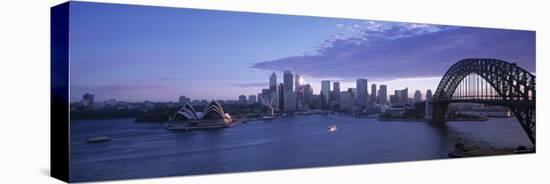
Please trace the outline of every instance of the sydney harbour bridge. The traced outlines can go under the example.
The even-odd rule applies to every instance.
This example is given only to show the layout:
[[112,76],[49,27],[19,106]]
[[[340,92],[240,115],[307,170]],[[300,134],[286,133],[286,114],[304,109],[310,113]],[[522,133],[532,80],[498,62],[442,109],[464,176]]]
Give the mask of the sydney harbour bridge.
[[445,121],[448,105],[454,103],[477,103],[498,106],[503,106],[509,108],[520,124],[534,146],[536,138],[535,122],[536,116],[536,79],[534,75],[513,63],[508,62],[496,59],[482,58],[470,58],[461,60],[450,67],[441,80],[434,94],[431,102],[429,102],[433,121]]

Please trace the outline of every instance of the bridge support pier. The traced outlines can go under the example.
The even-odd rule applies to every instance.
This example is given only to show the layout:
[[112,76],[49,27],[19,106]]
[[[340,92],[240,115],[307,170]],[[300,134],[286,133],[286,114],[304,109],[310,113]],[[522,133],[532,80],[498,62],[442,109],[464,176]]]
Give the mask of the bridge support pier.
[[516,107],[518,108],[513,108],[511,109],[517,119],[520,123],[522,127],[527,134],[533,146],[535,146],[536,136],[536,131],[535,127],[536,123],[536,118],[535,116],[536,112],[535,108],[523,107]]
[[446,118],[445,116],[447,111],[448,105],[450,104],[446,103],[432,103],[432,120],[435,122],[444,122]]

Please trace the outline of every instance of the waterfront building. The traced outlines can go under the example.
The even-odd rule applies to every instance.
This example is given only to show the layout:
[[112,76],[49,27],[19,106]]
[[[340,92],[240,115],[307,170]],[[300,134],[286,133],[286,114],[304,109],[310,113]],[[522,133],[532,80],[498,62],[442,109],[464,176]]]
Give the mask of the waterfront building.
[[332,100],[338,102],[340,99],[340,91],[341,93],[340,86],[340,82],[333,82]]
[[299,74],[295,74],[295,81],[294,85],[295,83],[295,88],[293,89],[298,90],[301,85],[302,87],[302,78]]
[[379,86],[378,95],[378,100],[379,104],[386,105],[387,103],[387,86],[385,85],[381,85]]
[[[393,105],[397,105],[398,104],[398,100],[396,95],[394,94],[395,95],[390,95],[390,99],[389,97],[390,101],[390,103],[393,107]],[[397,95],[397,90],[395,92]]]
[[259,103],[264,106],[269,106],[270,104],[270,90],[268,89],[262,89],[262,92],[258,94],[258,103]]
[[279,102],[279,96],[277,84],[277,77],[275,73],[276,72],[273,72],[270,77],[269,84],[269,90],[270,96],[269,101],[272,107],[276,112],[277,110],[278,112],[280,103]]
[[296,100],[297,110],[304,110],[306,105],[304,101],[304,95],[305,91],[304,86],[302,83],[303,81],[302,77],[298,74],[295,74],[295,90]]
[[395,90],[394,93],[394,97],[393,102],[390,98],[391,104],[395,106],[396,105],[403,106],[407,104],[408,104],[409,99],[408,96],[408,88],[404,88],[406,89],[399,90]]
[[427,119],[431,119],[432,115],[432,103],[431,105],[432,97],[432,93],[430,89],[428,89],[426,93],[425,110],[425,118]]
[[278,100],[277,98],[278,105],[278,109],[275,109],[281,111],[279,112],[284,112],[284,107],[285,109],[284,102],[285,98],[284,93],[284,87],[283,83],[279,83],[277,90],[277,94]]
[[283,75],[284,91],[287,92],[293,92],[293,86],[294,82],[293,79],[293,75],[291,71],[287,70],[285,70]]
[[81,105],[85,107],[89,107],[93,105],[94,103],[94,95],[93,95],[89,93],[85,93],[82,98],[81,103]]
[[320,95],[312,95],[311,108],[314,109],[322,109],[322,96]]
[[320,91],[321,99],[321,104],[322,108],[328,108],[328,104],[330,100],[330,81],[328,80],[323,80],[321,86],[321,93]]
[[377,89],[376,84],[373,83],[371,86],[371,95],[370,95],[371,97],[370,101],[371,105],[374,105],[378,103],[377,100]]
[[414,103],[416,103],[422,101],[422,95],[420,90],[416,90],[414,94]]
[[353,94],[353,93],[349,91],[345,91],[340,93],[340,110],[347,111],[349,112],[353,110],[354,101]]
[[356,89],[357,91],[356,96],[357,104],[362,108],[366,106],[368,98],[368,83],[367,79],[357,79],[356,82]]
[[172,114],[169,118],[170,121],[194,121],[195,125],[192,126],[199,127],[224,126],[228,125],[232,123],[232,119],[230,115],[224,111],[223,107],[216,101],[212,101],[207,104],[202,112],[196,111],[194,107],[190,103],[185,104],[182,108],[173,115]]
[[253,104],[257,103],[257,99],[256,95],[249,95],[247,102],[249,104]]
[[401,90],[399,100],[400,98],[400,103],[403,105],[405,105],[409,103],[408,92],[408,88],[404,88],[406,89]]
[[288,113],[296,112],[297,110],[297,106],[295,92],[290,91],[286,91],[284,97],[285,95],[284,102],[284,112],[290,112]]
[[307,84],[303,86],[304,90],[304,102],[308,108],[311,108],[312,104],[313,96],[313,89],[310,84]]
[[185,96],[181,95],[183,96],[180,96],[178,102],[180,105],[184,105],[188,103],[190,103],[191,100]]
[[247,100],[246,96],[245,95],[241,95],[237,98],[239,99],[239,104],[246,104]]
[[284,112],[295,112],[297,107],[296,100],[296,94],[293,89],[294,84],[293,75],[290,70],[286,70],[283,75],[284,89],[284,94],[283,92],[284,98]]

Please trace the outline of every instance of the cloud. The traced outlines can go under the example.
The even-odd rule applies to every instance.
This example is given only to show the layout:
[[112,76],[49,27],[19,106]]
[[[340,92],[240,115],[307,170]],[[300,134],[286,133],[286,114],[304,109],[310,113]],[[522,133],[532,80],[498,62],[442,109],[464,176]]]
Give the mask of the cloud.
[[256,63],[251,67],[260,69],[281,71],[288,70],[318,78],[330,77],[351,78],[366,77],[376,80],[390,80],[400,78],[433,77],[441,77],[450,66],[461,59],[476,57],[500,59],[511,62],[516,62],[519,66],[531,71],[535,72],[535,32],[514,30],[442,26],[423,24],[393,23],[389,24],[372,21],[368,21],[361,25],[356,24],[345,26],[344,32],[334,35],[317,47],[317,53],[312,55],[292,56],[280,59]]

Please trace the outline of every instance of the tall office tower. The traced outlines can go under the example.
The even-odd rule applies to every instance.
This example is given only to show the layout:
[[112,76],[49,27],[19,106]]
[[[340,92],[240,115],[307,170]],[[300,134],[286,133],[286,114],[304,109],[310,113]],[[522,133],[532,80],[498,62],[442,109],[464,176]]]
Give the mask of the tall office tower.
[[270,77],[269,80],[269,88],[270,92],[278,90],[277,89],[277,77],[275,73],[273,72]]
[[339,101],[340,99],[340,91],[341,93],[340,87],[340,83],[338,82],[333,82],[332,100],[335,101]]
[[[394,95],[390,95],[389,100],[390,98],[390,104],[393,106],[398,105],[399,102],[398,97],[395,93]],[[398,90],[394,91],[397,92],[397,91]]]
[[357,104],[361,107],[362,107],[366,106],[367,102],[368,90],[368,83],[367,79],[357,79],[356,84],[356,92],[357,90],[356,96]]
[[313,95],[313,90],[310,84],[306,84],[305,86],[304,84],[304,103],[310,108],[311,108],[313,104],[312,105]]
[[295,74],[295,88],[293,89],[298,90],[301,85],[302,85],[302,78],[299,74]]
[[394,100],[389,99],[392,101],[392,105],[401,105],[400,102],[401,104],[401,99],[400,101],[401,95],[401,90],[394,90]]
[[269,92],[270,96],[269,100],[272,108],[276,111],[280,110],[279,109],[279,100],[277,88],[277,77],[275,73],[273,72],[270,77],[269,82]]
[[348,88],[347,91],[350,92],[352,97],[355,98],[356,98],[356,94],[357,92],[356,88]]
[[284,87],[283,83],[279,83],[277,90],[277,94],[278,100],[277,98],[278,105],[278,109],[280,112],[284,112],[285,111],[284,106],[285,108],[284,103]]
[[380,85],[379,87],[378,96],[378,100],[379,104],[386,105],[387,103],[387,86],[385,85]]
[[271,96],[269,91],[271,90],[268,89],[262,89],[261,93],[259,94],[258,95],[258,103],[259,103],[265,106],[270,106],[270,96]]
[[283,75],[284,89],[284,111],[287,112],[292,112],[296,111],[296,95],[293,89],[294,85],[293,74],[289,70],[285,71]]
[[414,94],[414,102],[416,103],[422,101],[422,95],[420,90],[416,90]]
[[246,104],[247,100],[246,96],[245,95],[241,95],[237,98],[239,99],[239,104]]
[[408,104],[408,88],[404,88],[406,89],[401,90],[399,100],[400,98],[400,102],[403,106],[404,105]]
[[249,95],[247,102],[249,104],[253,104],[257,103],[257,99],[256,95]]
[[285,107],[284,111],[287,112],[291,113],[297,111],[297,104],[296,100],[295,92],[287,92],[289,91],[285,92],[285,99],[284,103]]
[[304,101],[305,95],[305,85],[301,85],[295,90],[296,100],[297,110],[303,110],[306,106],[305,99]]
[[371,96],[370,94],[371,98],[370,103],[373,104],[373,105],[378,103],[377,100],[377,93],[376,93],[377,91],[376,84],[373,83],[371,86]]
[[340,100],[339,105],[341,110],[348,111],[352,111],[353,109],[353,94],[350,90],[343,92],[340,93]]
[[321,99],[321,104],[322,108],[326,108],[328,107],[328,103],[330,99],[329,97],[330,95],[330,81],[328,80],[323,80],[321,86],[321,95],[320,93]]
[[305,107],[304,100],[304,86],[302,83],[303,79],[302,78],[299,74],[295,74],[295,90],[296,100],[297,110],[301,110]]
[[428,89],[426,94],[425,109],[425,119],[430,119],[432,116],[432,103],[431,105],[432,97],[432,93],[430,89]]
[[293,75],[290,70],[286,70],[283,75],[283,79],[284,87],[285,92],[293,92],[293,87],[294,83],[293,79]]
[[404,88],[406,89],[399,90],[395,90],[394,93],[394,102],[393,100],[392,105],[404,105],[408,104],[408,88]]

